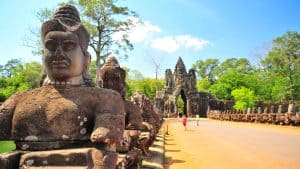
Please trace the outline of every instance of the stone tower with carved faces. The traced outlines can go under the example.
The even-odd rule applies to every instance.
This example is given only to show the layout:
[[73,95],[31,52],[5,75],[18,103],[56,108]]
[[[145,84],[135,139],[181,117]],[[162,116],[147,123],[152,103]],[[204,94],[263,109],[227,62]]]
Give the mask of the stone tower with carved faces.
[[202,117],[206,117],[206,111],[211,101],[216,101],[214,97],[210,94],[205,92],[198,92],[196,86],[196,78],[195,69],[190,69],[187,73],[185,65],[181,57],[179,57],[173,73],[170,69],[166,69],[165,74],[165,87],[162,91],[158,91],[156,97],[156,106],[160,108],[165,114],[176,116],[179,112],[177,102],[178,97],[181,97],[184,102],[184,109],[182,113],[188,116],[193,116],[198,114]]

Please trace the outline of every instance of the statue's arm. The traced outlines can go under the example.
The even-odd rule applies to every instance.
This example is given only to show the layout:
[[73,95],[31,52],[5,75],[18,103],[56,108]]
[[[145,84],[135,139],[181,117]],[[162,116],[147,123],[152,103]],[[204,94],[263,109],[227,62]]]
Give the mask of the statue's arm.
[[106,96],[105,97],[105,104],[99,104],[99,105],[96,111],[94,129],[91,135],[91,141],[94,142],[115,143],[119,141],[120,141],[123,136],[123,134],[125,126],[125,113],[124,102],[122,98],[121,98],[119,94],[116,95]]
[[12,123],[13,113],[15,108],[16,102],[16,94],[5,101],[0,107],[0,140],[9,140],[11,137],[11,131]]

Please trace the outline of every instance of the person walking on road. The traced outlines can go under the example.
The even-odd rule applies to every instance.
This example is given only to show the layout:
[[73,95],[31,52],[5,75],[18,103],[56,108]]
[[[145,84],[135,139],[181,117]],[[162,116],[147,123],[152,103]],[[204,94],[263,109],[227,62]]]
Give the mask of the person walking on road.
[[198,114],[196,116],[196,123],[198,127],[199,125],[200,118]]
[[185,129],[185,132],[187,130],[186,126],[187,124],[187,120],[186,115],[183,115],[182,122],[183,125]]

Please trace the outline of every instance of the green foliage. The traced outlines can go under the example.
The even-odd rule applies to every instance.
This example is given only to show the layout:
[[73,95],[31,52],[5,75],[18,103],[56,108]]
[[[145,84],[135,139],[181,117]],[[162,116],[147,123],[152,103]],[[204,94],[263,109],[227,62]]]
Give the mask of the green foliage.
[[9,152],[16,149],[16,146],[13,141],[0,141],[0,153],[1,153]]
[[235,102],[234,108],[238,110],[244,110],[249,107],[253,107],[255,104],[255,99],[254,92],[250,89],[244,87],[240,87],[242,88],[234,89],[231,93],[231,94],[234,98]]
[[248,59],[244,58],[238,58],[240,59],[234,58],[229,58],[223,62],[216,68],[217,76],[222,76],[222,75],[227,73],[229,71],[233,71],[231,70],[237,71],[241,73],[245,73],[246,74],[252,72],[254,68],[251,65]]
[[94,60],[95,61],[91,61],[89,68],[89,75],[91,76],[93,85],[95,86],[97,73],[96,61]]
[[183,114],[184,112],[184,102],[181,96],[179,96],[176,101],[177,101],[178,111],[179,113]]
[[211,83],[208,79],[204,78],[199,80],[198,79],[196,86],[199,92],[200,91],[208,91],[211,86]]
[[221,76],[216,83],[211,86],[209,90],[209,91],[217,96],[217,98],[222,99],[228,100],[232,99],[231,91],[238,88],[242,86],[247,86],[246,81],[246,75],[240,72],[234,71],[235,70],[231,70]]
[[[37,62],[33,62],[29,63],[20,64],[22,63],[20,63],[16,66],[11,67],[9,70],[4,70],[10,72],[10,77],[0,77],[0,101],[2,102],[13,94],[19,91],[21,91],[38,87],[39,85],[40,80],[42,71],[42,65]],[[12,63],[9,60],[8,63]]]
[[[148,98],[153,99],[155,98],[156,94],[156,80],[153,78],[144,78],[146,79],[139,80],[135,80],[127,79],[126,84],[127,82],[127,86],[126,99],[130,100],[130,98],[135,91],[139,91],[145,94]],[[161,90],[164,86],[164,80],[162,79],[158,79],[158,90]]]
[[[141,72],[140,72],[137,70],[131,70],[127,68],[125,68],[127,74],[126,79],[126,99],[129,101],[132,95],[135,91],[139,91],[145,94],[148,98],[153,99],[155,98],[156,94],[156,80],[153,78],[144,78],[144,77]],[[158,79],[158,90],[161,90],[164,86],[164,79]]]
[[198,90],[207,91],[212,93],[219,99],[223,99],[228,100],[233,99],[232,91],[234,91],[243,87],[247,88],[252,91],[255,97],[254,98],[258,100],[270,100],[274,101],[293,100],[300,100],[300,34],[297,32],[287,32],[287,33],[273,40],[273,47],[267,54],[265,58],[261,62],[262,67],[255,68],[246,58],[230,58],[220,63],[217,59],[197,60],[193,67],[200,78],[197,82],[197,86]]
[[263,66],[264,66],[266,71],[271,73],[274,78],[272,82],[274,85],[272,91],[274,95],[273,98],[277,100],[288,99],[293,101],[296,99],[300,99],[300,40],[300,34],[297,32],[287,32],[287,33],[273,40],[273,48],[269,52],[267,56],[262,62]]
[[200,60],[196,61],[195,65],[194,63],[193,66],[193,67],[197,73],[199,77],[203,79],[207,79],[210,83],[214,83],[216,80],[216,75],[217,67],[219,63],[218,59],[208,59],[204,61]]
[[0,65],[0,77],[8,77],[8,78],[12,76],[12,72],[14,68],[21,64],[21,63],[20,59],[13,59],[9,60],[5,65]]
[[[130,15],[136,17],[137,15],[134,11],[130,11],[128,7],[118,6],[118,0],[78,0],[77,3],[72,3],[78,6],[82,14],[83,23],[89,31],[91,38],[90,42],[90,46],[96,54],[96,63],[97,67],[101,66],[109,55],[114,54],[119,55],[122,50],[126,54],[123,54],[127,57],[126,50],[132,50],[133,46],[130,42],[128,38],[128,32],[134,25],[133,19],[129,19]],[[116,40],[112,38],[113,33],[114,34],[118,32],[121,36],[120,40]]]

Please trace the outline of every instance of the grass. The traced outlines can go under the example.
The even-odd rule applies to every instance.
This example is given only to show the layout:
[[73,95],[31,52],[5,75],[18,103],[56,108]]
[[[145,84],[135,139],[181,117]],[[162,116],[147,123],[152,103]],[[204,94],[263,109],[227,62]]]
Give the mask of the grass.
[[15,143],[12,141],[0,141],[0,153],[1,153],[9,152],[16,149]]

